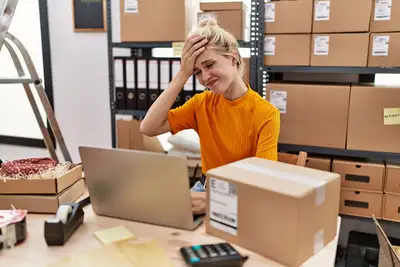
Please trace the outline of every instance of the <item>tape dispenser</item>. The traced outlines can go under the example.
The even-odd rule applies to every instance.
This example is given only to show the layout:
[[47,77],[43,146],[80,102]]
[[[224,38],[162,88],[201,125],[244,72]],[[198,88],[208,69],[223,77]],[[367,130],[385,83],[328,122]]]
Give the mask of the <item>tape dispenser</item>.
[[59,207],[56,213],[55,218],[50,218],[45,221],[44,230],[45,239],[48,246],[60,246],[64,245],[71,236],[83,222],[84,216],[84,212],[81,203],[67,203],[59,206]]

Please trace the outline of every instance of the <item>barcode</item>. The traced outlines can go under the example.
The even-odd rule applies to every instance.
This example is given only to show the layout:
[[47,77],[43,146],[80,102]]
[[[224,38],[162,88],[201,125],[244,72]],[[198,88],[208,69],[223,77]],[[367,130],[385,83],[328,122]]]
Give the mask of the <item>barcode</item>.
[[215,212],[211,212],[213,213],[211,214],[217,218],[224,220],[233,224],[237,223],[236,222],[236,219],[233,218],[224,214],[219,213]]
[[386,54],[386,51],[374,51],[375,54]]

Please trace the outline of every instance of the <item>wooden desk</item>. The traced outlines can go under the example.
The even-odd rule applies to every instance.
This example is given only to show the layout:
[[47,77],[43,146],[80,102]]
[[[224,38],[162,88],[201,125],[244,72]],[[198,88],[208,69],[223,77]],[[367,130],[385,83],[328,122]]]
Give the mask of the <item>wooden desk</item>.
[[[90,205],[85,208],[85,217],[84,222],[63,247],[48,247],[45,242],[44,235],[44,220],[54,215],[41,215],[31,214],[27,215],[28,235],[25,242],[12,249],[0,251],[0,266],[5,267],[43,267],[64,257],[69,256],[86,251],[95,249],[102,246],[93,235],[94,231],[121,225],[126,227],[140,239],[154,239],[158,241],[163,245],[176,267],[181,267],[185,266],[179,253],[179,248],[188,245],[221,242],[222,240],[206,234],[203,224],[193,232],[129,221],[116,219],[95,215]],[[325,267],[334,266],[338,237],[317,254],[301,266],[307,267]],[[247,250],[235,246],[241,254],[250,256],[244,266],[247,267],[254,266],[258,267],[283,266],[270,260],[266,259]],[[339,217],[338,224],[338,231],[339,233],[341,219]]]

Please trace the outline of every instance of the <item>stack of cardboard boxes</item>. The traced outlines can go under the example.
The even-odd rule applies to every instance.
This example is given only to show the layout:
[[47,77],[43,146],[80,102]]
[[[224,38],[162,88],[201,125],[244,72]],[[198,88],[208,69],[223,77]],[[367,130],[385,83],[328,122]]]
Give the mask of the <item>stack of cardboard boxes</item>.
[[353,67],[395,67],[400,66],[400,50],[399,46],[400,40],[400,18],[400,3],[393,1],[351,0],[299,0],[283,1],[278,0],[265,3],[265,41],[264,45],[265,65],[270,66],[330,66]]

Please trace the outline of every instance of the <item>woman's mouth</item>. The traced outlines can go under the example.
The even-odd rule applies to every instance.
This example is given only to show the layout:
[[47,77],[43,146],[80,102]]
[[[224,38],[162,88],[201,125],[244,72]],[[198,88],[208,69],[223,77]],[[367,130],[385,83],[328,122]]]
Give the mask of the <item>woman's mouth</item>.
[[216,84],[217,80],[218,79],[214,80],[208,83],[207,86],[210,87],[214,86]]

